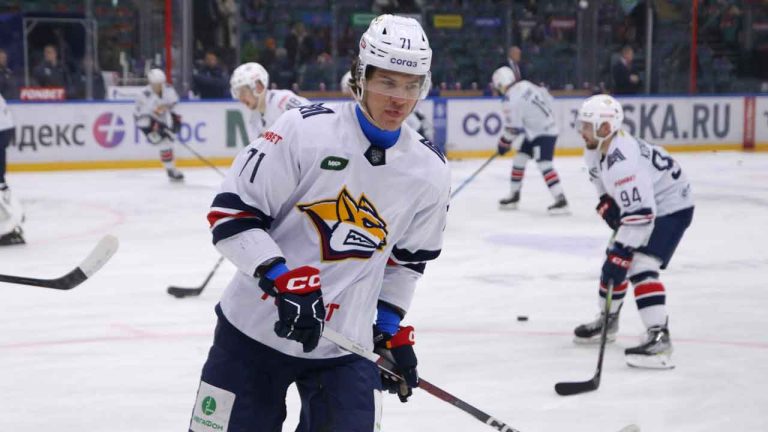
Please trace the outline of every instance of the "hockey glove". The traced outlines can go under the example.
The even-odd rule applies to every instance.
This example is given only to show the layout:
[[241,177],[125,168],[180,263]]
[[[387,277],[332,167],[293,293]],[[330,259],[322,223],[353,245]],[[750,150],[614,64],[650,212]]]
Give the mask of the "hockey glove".
[[596,208],[597,213],[601,216],[610,228],[615,231],[620,225],[620,210],[618,206],[611,196],[607,194],[603,194],[600,198],[600,201]]
[[606,260],[603,265],[601,276],[601,285],[606,286],[613,284],[616,288],[626,279],[627,273],[631,265],[633,254],[631,250],[619,243],[614,243],[613,247],[608,251]]
[[417,359],[413,347],[415,341],[414,334],[414,330],[412,326],[402,327],[393,335],[383,332],[374,325],[374,339],[375,351],[381,355],[386,355],[386,351],[389,351],[396,365],[394,372],[401,375],[405,381],[401,381],[397,378],[383,371],[381,372],[382,386],[383,390],[393,394],[397,394],[401,402],[407,402],[408,398],[412,395],[412,388],[418,386]]
[[317,347],[324,327],[325,315],[325,308],[322,297],[319,269],[309,266],[304,266],[289,271],[283,262],[278,262],[260,278],[259,285],[264,291],[271,295],[275,295],[278,312],[278,320],[274,326],[275,333],[281,337],[302,343],[304,352],[310,352]]
[[512,140],[507,139],[502,135],[499,140],[497,145],[498,149],[498,154],[502,156],[504,155],[511,150],[512,144]]

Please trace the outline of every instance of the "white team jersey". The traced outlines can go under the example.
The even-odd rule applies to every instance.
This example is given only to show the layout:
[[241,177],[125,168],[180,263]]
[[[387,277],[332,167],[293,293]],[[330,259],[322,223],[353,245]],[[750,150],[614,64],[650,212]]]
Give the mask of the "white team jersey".
[[546,89],[535,85],[527,81],[523,80],[511,86],[503,97],[503,110],[505,122],[505,128],[515,134],[525,134],[526,139],[531,140],[543,135],[552,136],[557,136],[559,132],[557,124],[552,108],[553,99]]
[[253,110],[249,122],[249,141],[252,141],[259,137],[266,129],[270,128],[281,115],[286,111],[302,105],[309,105],[311,102],[307,99],[297,95],[290,90],[266,90],[265,112],[262,114],[257,110]]
[[597,172],[602,187],[615,201],[621,210],[621,225],[616,236],[616,241],[633,248],[644,246],[651,235],[656,217],[664,216],[693,206],[694,202],[690,183],[681,167],[663,147],[652,145],[621,130],[613,139],[605,155],[598,163]]
[[[171,112],[179,100],[178,94],[172,86],[165,84],[161,95],[157,95],[152,89],[149,84],[142,91],[136,100],[134,115],[137,119],[148,116],[163,124],[168,127],[172,126]],[[161,106],[169,107],[162,114],[158,114],[154,111]]]
[[1,94],[0,96],[0,131],[2,131],[13,128],[14,126],[13,118],[11,114],[10,110],[5,100]]
[[590,149],[584,148],[584,159],[588,170],[590,182],[595,188],[599,197],[607,193],[603,186],[601,177],[600,176],[600,163],[602,155],[599,149]]
[[[240,269],[223,294],[220,305],[228,320],[246,335],[288,355],[306,358],[328,358],[349,354],[322,338],[314,351],[305,354],[298,342],[277,337],[273,330],[277,312],[273,299],[265,298],[254,275],[256,268],[271,257],[284,256],[290,269],[308,265],[319,269],[326,312],[326,325],[371,349],[372,329],[378,300],[383,300],[405,310],[409,307],[416,281],[424,269],[425,262],[436,258],[440,253],[450,191],[450,173],[442,153],[404,124],[396,144],[384,152],[371,146],[363,133],[355,112],[355,102],[331,106],[309,105],[288,112],[237,156],[213,203],[209,217],[215,246]],[[398,265],[387,265],[389,259]]]

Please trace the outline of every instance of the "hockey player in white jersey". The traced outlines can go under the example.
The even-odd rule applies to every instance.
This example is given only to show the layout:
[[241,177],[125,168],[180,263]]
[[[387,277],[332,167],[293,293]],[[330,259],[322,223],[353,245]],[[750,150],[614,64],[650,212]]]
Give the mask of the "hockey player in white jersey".
[[5,176],[6,168],[6,148],[12,141],[15,133],[15,129],[12,115],[2,95],[0,93],[0,246],[6,246],[24,243],[23,232],[21,226],[24,218],[23,210],[19,201],[11,191],[6,182]]
[[[352,67],[354,101],[328,107],[318,103],[288,111],[237,156],[208,213],[214,244],[238,269],[216,308],[218,319],[213,344],[204,367],[190,426],[191,431],[280,431],[285,414],[286,388],[295,382],[302,402],[298,432],[319,431],[369,432],[380,429],[380,395],[383,387],[406,401],[419,381],[412,326],[400,326],[427,262],[440,255],[450,190],[450,172],[442,153],[403,122],[430,88],[431,48],[419,23],[411,18],[383,15],[374,19],[360,40],[358,57]],[[402,385],[379,373],[374,363],[349,353],[321,337],[325,325],[369,349],[390,350],[405,381]]]
[[143,90],[136,101],[134,115],[137,126],[141,129],[151,144],[159,146],[160,152],[160,157],[169,178],[173,182],[181,182],[184,178],[183,174],[175,167],[174,148],[174,136],[181,126],[181,116],[172,111],[179,100],[178,94],[172,86],[166,84],[166,75],[161,69],[151,69],[147,75],[149,83]]
[[[434,142],[434,128],[432,119],[428,116],[419,108],[419,103],[413,111],[407,118],[406,122],[411,128],[415,130],[425,138],[431,142]],[[340,88],[343,93],[352,96],[352,92],[350,88],[351,72],[346,72],[343,76],[340,82]]]
[[[674,367],[671,357],[672,347],[669,331],[664,284],[660,280],[660,270],[666,269],[685,231],[692,221],[694,204],[691,187],[681,166],[662,148],[630,135],[621,128],[624,116],[620,103],[609,95],[597,95],[585,100],[578,113],[579,131],[586,143],[585,159],[600,200],[596,210],[615,233],[602,269],[598,306],[603,310],[609,284],[613,286],[611,309],[608,319],[608,340],[613,341],[618,330],[619,314],[630,281],[633,285],[635,299],[640,316],[647,329],[647,337],[642,344],[625,350],[626,361],[630,366],[667,369]],[[603,321],[601,316],[594,321],[575,328],[575,341],[580,344],[599,340]]]
[[552,98],[548,91],[525,80],[518,80],[513,70],[506,65],[495,70],[492,76],[493,87],[503,96],[504,128],[498,143],[498,153],[503,156],[515,146],[517,151],[514,157],[511,175],[511,187],[510,194],[498,202],[501,209],[516,209],[520,199],[522,183],[528,161],[534,158],[555,201],[548,209],[549,214],[567,214],[569,211],[567,202],[559,176],[553,165],[554,152],[559,129],[551,107]]
[[265,68],[258,63],[250,62],[238,66],[233,72],[230,81],[230,89],[233,98],[238,100],[252,111],[248,123],[249,142],[255,140],[266,130],[271,127],[280,116],[286,111],[304,105],[308,105],[312,102],[288,90],[269,89],[269,75]]

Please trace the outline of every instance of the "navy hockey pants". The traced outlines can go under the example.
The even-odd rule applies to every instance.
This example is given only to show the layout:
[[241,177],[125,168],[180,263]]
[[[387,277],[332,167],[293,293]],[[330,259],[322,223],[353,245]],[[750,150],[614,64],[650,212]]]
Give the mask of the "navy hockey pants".
[[[554,156],[554,152],[557,139],[557,136],[548,136],[539,136],[532,141],[525,139],[521,146],[519,151],[538,161],[552,161]],[[538,148],[538,152],[534,149]]]
[[653,231],[646,246],[638,248],[637,252],[656,257],[660,259],[662,263],[661,268],[666,269],[684,233],[691,223],[693,218],[694,206],[671,214],[656,218]]
[[301,399],[300,422],[296,432],[374,432],[381,381],[377,367],[372,362],[355,355],[331,359],[302,359],[283,354],[248,337],[229,323],[217,304],[216,311],[218,318],[213,344],[202,372],[200,388],[190,424],[190,431],[222,431],[225,425],[228,432],[280,432],[286,416],[285,398],[289,384],[296,383]]
[[13,139],[15,132],[15,128],[12,128],[0,131],[0,183],[5,183],[6,161],[6,148],[10,143]]

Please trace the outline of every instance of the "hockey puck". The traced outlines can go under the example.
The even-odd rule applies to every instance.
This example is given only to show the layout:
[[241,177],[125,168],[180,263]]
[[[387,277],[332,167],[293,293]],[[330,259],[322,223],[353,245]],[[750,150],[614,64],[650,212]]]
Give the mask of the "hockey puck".
[[517,321],[522,321],[520,322],[527,321],[528,321],[528,316],[522,315],[518,315],[517,317]]

